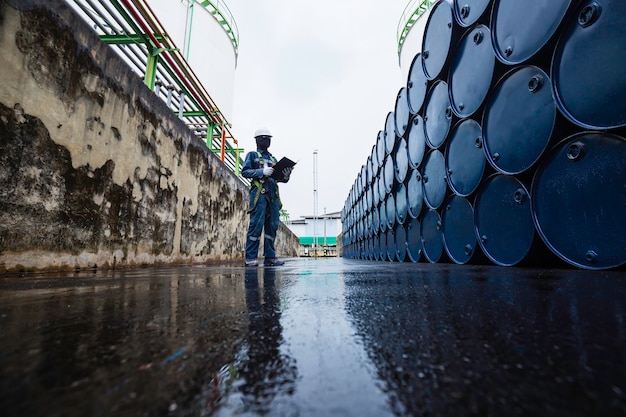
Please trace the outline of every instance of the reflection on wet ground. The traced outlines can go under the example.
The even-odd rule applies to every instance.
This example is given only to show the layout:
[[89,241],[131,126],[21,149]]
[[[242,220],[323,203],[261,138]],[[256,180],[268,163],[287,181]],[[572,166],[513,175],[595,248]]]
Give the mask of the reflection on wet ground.
[[623,271],[603,272],[464,266],[440,264],[382,263],[335,259],[291,259],[284,267],[259,268],[219,265],[82,273],[70,276],[8,277],[0,278],[0,408],[3,416],[163,416],[219,416],[242,415],[321,416],[626,416],[626,275]]

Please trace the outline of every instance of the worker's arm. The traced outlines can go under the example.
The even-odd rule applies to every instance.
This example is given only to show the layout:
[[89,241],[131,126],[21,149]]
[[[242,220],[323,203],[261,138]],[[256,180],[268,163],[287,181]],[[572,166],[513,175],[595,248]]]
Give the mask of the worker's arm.
[[246,156],[242,169],[241,173],[243,177],[247,178],[254,179],[254,178],[259,179],[263,178],[263,169],[259,167],[257,160],[258,156],[256,152],[249,152]]

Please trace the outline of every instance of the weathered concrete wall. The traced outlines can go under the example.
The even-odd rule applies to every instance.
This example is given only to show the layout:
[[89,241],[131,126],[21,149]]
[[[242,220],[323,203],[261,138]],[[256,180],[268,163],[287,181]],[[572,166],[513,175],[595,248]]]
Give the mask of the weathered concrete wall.
[[[0,58],[2,78],[0,85],[0,271],[62,269],[243,259],[247,223],[248,190],[187,128],[143,83],[91,29],[60,0],[0,0]],[[297,256],[298,238],[282,225],[278,235],[279,256]]]

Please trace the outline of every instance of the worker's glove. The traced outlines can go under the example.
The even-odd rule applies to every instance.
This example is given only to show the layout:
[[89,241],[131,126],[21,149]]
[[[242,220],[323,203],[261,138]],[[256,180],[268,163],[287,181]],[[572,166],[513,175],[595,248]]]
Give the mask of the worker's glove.
[[268,177],[272,175],[274,171],[274,168],[270,167],[264,167],[263,170],[263,176]]
[[288,168],[284,168],[282,172],[284,179],[285,182],[288,181],[292,172],[292,168],[290,167],[286,167]]

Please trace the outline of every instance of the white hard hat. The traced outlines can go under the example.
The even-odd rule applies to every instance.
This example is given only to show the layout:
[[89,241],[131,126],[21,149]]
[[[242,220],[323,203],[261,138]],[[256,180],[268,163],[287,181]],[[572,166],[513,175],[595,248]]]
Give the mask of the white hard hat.
[[264,127],[260,127],[262,128],[259,128],[255,131],[254,136],[255,138],[261,136],[269,136],[271,137],[272,135],[268,128]]

